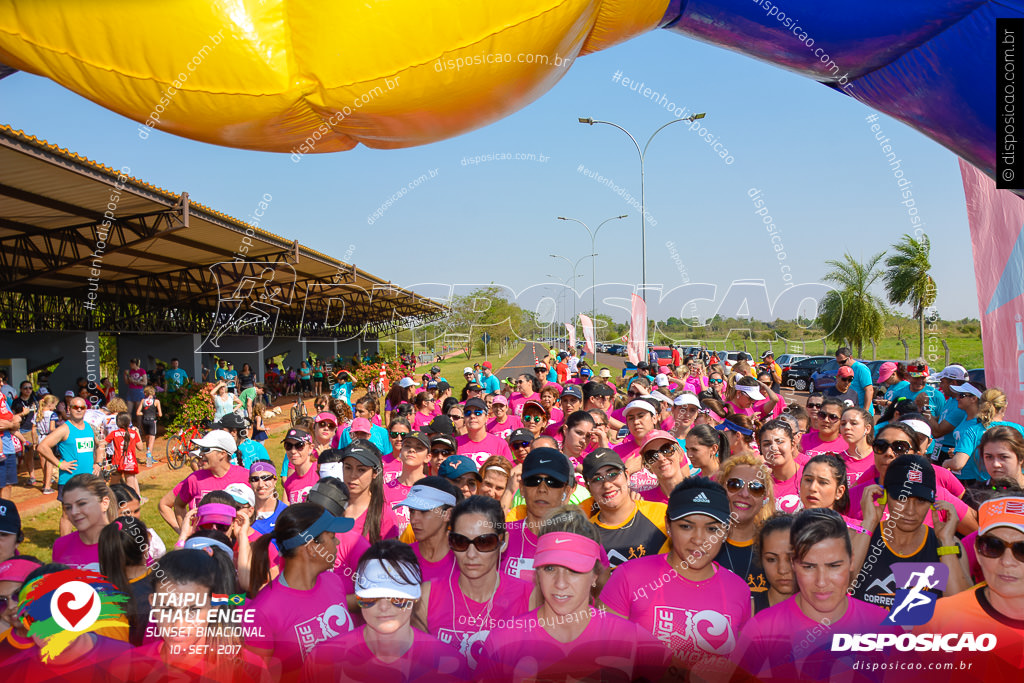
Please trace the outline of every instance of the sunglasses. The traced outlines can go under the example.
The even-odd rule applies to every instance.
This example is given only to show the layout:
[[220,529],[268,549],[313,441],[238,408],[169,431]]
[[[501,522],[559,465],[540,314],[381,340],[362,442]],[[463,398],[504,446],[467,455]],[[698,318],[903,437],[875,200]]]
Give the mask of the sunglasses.
[[464,416],[468,417],[471,416],[480,416],[485,414],[485,411],[481,409],[469,409],[464,412]]
[[501,538],[498,534],[492,533],[486,534],[470,539],[460,534],[453,532],[449,534],[448,540],[449,548],[455,552],[467,552],[471,544],[480,552],[487,553],[496,551],[500,547]]
[[606,428],[608,427],[608,423],[604,422],[600,422],[600,423],[595,422],[595,428]]
[[521,420],[525,423],[538,423],[542,422],[543,418],[542,416],[537,416],[523,415]]
[[267,475],[265,476],[257,476],[249,478],[250,483],[254,483],[274,481],[275,477],[274,475]]
[[617,469],[613,472],[602,475],[596,475],[588,480],[588,484],[597,485],[607,482],[612,482],[625,472],[622,470]]
[[1010,549],[1015,559],[1019,562],[1024,562],[1024,541],[1008,542],[989,534],[976,536],[975,547],[978,554],[990,559],[998,559],[1002,557],[1007,549]]
[[335,423],[328,421],[322,421],[318,422],[314,425],[318,428],[330,428],[334,429],[337,425]]
[[410,432],[403,432],[389,431],[389,435],[391,439],[395,439],[404,438]]
[[400,598],[375,598],[369,599],[357,598],[356,603],[360,609],[365,610],[370,609],[380,601],[383,600],[388,600],[392,605],[398,609],[409,609],[416,601],[412,599]]
[[441,449],[431,449],[430,452],[432,456],[446,457],[454,454],[453,450],[445,448]]
[[297,451],[302,450],[306,444],[303,443],[287,442],[284,445],[284,449],[286,452],[291,451]]
[[724,380],[720,379],[710,379],[709,382],[711,384],[722,384]]
[[910,442],[904,441],[888,441],[876,438],[872,444],[872,449],[876,454],[881,455],[886,453],[891,449],[894,454],[898,456],[904,455],[912,451],[913,446]]
[[830,422],[838,421],[841,419],[841,415],[837,414],[827,413],[819,411],[819,419],[823,421]]
[[519,441],[517,442],[512,442],[510,445],[514,448],[518,449],[529,448],[532,442],[526,441]]
[[[452,413],[454,414],[449,414],[448,417],[454,421],[456,420],[460,420],[464,419],[464,415],[462,414],[458,414]],[[505,407],[503,406],[498,406],[501,407]]]
[[663,457],[667,460],[675,453],[676,444],[668,443],[660,449],[656,450],[647,451],[643,453],[643,459],[645,464],[651,464]]
[[729,491],[735,493],[740,492],[745,486],[752,495],[760,497],[765,495],[766,491],[765,485],[761,482],[757,480],[745,481],[740,478],[731,478],[726,481],[725,487]]
[[533,488],[539,487],[543,482],[548,488],[555,489],[560,489],[565,487],[567,483],[558,481],[546,476],[536,475],[535,475],[522,478],[522,484],[524,487]]
[[85,410],[88,408],[84,405],[78,405],[73,404],[69,406],[71,407],[70,408],[74,410]]

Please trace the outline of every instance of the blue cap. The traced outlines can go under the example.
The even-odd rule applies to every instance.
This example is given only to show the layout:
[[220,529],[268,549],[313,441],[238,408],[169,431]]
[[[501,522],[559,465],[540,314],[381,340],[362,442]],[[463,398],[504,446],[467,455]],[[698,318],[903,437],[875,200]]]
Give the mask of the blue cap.
[[581,389],[579,386],[572,384],[567,384],[562,390],[560,396],[564,398],[564,397],[571,396],[581,401],[583,400],[583,397]]
[[292,537],[280,542],[281,550],[290,550],[301,546],[313,540],[326,531],[337,533],[344,533],[350,531],[354,528],[355,520],[350,518],[336,517],[325,511],[320,518],[305,530]]
[[477,479],[481,479],[478,470],[473,460],[466,456],[462,455],[452,455],[445,459],[441,464],[438,473],[439,476],[450,480],[454,480],[466,474],[471,473],[475,475]]

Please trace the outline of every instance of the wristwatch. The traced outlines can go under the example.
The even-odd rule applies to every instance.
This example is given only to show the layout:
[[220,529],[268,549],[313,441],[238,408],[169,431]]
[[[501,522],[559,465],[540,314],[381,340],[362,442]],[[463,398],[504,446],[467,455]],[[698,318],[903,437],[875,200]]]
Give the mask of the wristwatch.
[[962,548],[958,543],[957,545],[947,546],[942,546],[937,549],[937,554],[941,557],[947,555],[955,555],[958,557],[962,557]]

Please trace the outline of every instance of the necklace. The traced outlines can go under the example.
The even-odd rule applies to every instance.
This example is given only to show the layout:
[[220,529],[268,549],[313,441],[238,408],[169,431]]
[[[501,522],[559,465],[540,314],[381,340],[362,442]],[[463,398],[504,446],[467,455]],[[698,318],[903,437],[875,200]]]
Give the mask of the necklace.
[[495,584],[490,596],[486,603],[485,607],[480,610],[475,614],[469,605],[465,593],[461,591],[458,585],[458,579],[455,575],[455,566],[453,566],[450,576],[450,586],[452,590],[452,613],[453,621],[455,618],[455,593],[459,592],[463,602],[467,616],[467,625],[471,627],[476,626],[476,631],[485,630],[489,629],[491,611],[493,607],[493,602],[499,586],[500,580],[500,573],[495,571]]
[[[729,564],[731,570],[735,571],[737,567],[731,556],[731,544],[727,538],[724,546]],[[748,559],[745,571],[741,574],[739,574],[743,579],[749,583],[750,569],[753,557],[752,551],[748,556]]]

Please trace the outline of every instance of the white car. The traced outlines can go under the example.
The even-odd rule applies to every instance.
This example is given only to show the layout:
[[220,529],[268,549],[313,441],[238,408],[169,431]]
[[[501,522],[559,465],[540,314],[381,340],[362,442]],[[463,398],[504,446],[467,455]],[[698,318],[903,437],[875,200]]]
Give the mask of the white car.
[[775,361],[782,369],[795,363],[810,357],[810,355],[802,354],[782,354],[775,359]]
[[721,360],[726,372],[730,372],[733,365],[744,359],[753,367],[754,363],[753,357],[749,353],[740,351],[721,351],[716,353]]

